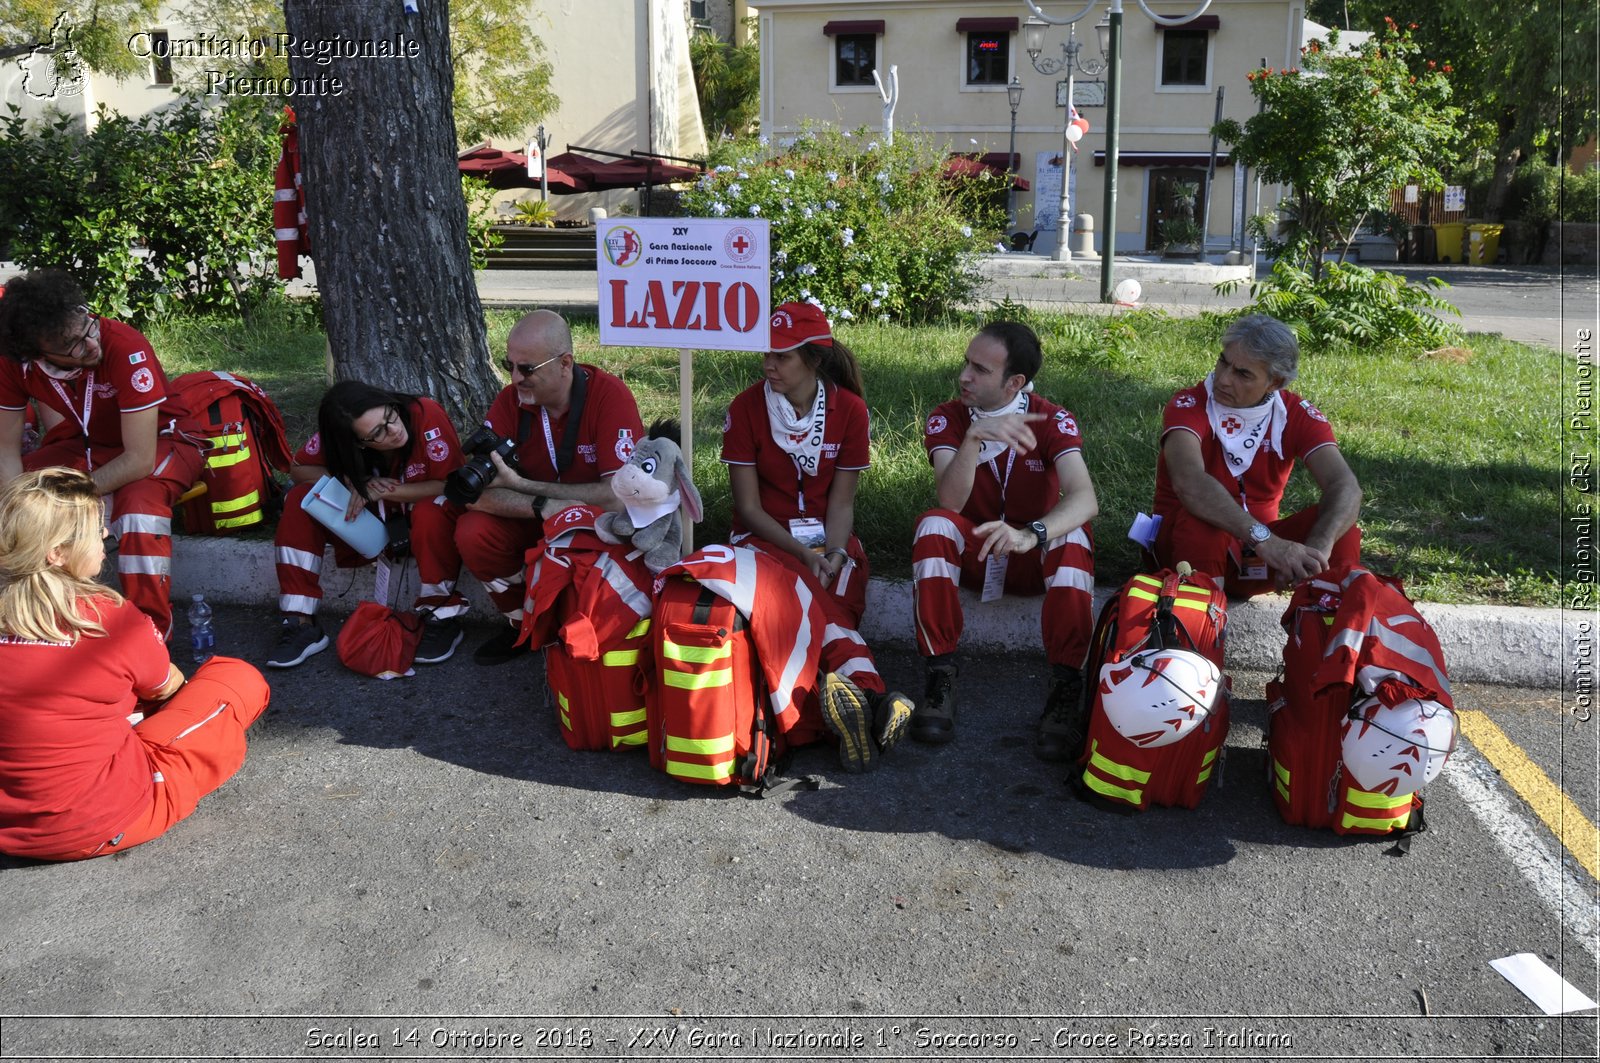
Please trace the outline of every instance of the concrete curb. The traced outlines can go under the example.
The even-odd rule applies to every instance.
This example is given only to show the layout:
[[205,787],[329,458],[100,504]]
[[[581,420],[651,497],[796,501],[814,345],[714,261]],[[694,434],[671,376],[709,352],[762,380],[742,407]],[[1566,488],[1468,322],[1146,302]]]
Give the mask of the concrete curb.
[[[1419,604],[1420,611],[1436,629],[1454,680],[1559,689],[1565,667],[1563,650],[1577,635],[1578,616],[1566,616],[1558,609]],[[180,604],[196,592],[214,602],[275,608],[277,587],[271,544],[262,541],[180,536],[172,563],[173,597]],[[1037,652],[1040,642],[1039,599],[1008,599],[986,604],[963,590],[966,625],[962,653],[968,655],[990,652]],[[1227,661],[1232,670],[1273,671],[1279,665],[1284,639],[1279,620],[1288,599],[1281,595],[1230,604]],[[861,633],[870,643],[906,647],[913,643],[912,598],[910,581],[872,579]],[[349,613],[359,601],[372,599],[375,566],[336,570],[329,555],[324,572],[325,607],[329,613]],[[464,574],[463,591],[472,603],[471,616],[484,620],[497,618],[480,584]],[[1096,611],[1116,589],[1105,585],[1096,589]],[[414,568],[407,578],[408,592],[416,586]]]

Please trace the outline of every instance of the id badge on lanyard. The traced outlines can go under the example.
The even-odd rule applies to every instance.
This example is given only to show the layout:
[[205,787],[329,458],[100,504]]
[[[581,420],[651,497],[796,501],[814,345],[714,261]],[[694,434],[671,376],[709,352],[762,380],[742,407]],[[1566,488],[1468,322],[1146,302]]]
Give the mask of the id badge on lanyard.
[[[984,579],[979,601],[987,603],[1000,599],[1003,595],[1009,560],[1009,555],[1000,555],[991,553],[985,561]],[[1005,522],[1005,493],[1014,465],[1016,454],[1015,448],[1008,448],[1008,458],[1004,475],[1001,475],[996,461],[991,459],[988,464],[1000,485],[1000,521]]]
[[70,397],[59,381],[51,378],[51,383],[64,405],[79,425],[85,442],[85,458],[89,473],[93,472],[92,447],[88,428],[92,413],[95,377],[94,370],[90,369],[84,375],[85,387],[81,416],[74,406]]

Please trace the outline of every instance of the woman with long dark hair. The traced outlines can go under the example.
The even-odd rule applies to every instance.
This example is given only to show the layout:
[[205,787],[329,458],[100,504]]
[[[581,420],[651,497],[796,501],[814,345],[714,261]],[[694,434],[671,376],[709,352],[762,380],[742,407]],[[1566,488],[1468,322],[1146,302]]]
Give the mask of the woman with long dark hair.
[[821,649],[825,678],[820,706],[829,728],[839,737],[841,762],[852,772],[872,769],[877,753],[888,750],[903,734],[914,709],[911,701],[899,693],[888,693],[869,650],[857,630],[864,608],[870,566],[853,526],[859,474],[870,465],[868,414],[859,367],[851,350],[834,337],[823,310],[809,303],[784,303],[771,316],[769,352],[763,357],[763,380],[737,395],[727,411],[721,460],[728,465],[734,511],[732,543],[763,550],[814,582],[828,622],[829,635]]
[[332,385],[318,407],[318,430],[294,456],[290,474],[296,485],[288,494],[275,538],[281,616],[278,645],[266,662],[270,667],[291,668],[327,647],[329,639],[314,618],[322,597],[320,575],[325,547],[332,541],[340,567],[364,565],[367,561],[302,507],[313,483],[330,474],[349,490],[350,501],[344,517],[351,522],[368,509],[393,527],[397,518],[409,523],[409,551],[417,560],[419,587],[414,606],[425,619],[415,661],[424,665],[448,660],[463,636],[459,617],[467,611],[467,601],[455,590],[462,561],[454,542],[455,524],[463,509],[442,499],[445,477],[463,463],[458,436],[442,406],[430,398],[398,393],[349,379]]

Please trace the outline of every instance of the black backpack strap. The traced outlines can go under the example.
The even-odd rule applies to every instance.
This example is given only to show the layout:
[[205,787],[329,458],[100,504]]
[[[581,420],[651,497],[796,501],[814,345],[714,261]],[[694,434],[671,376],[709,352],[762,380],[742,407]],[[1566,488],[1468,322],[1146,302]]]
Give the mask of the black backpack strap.
[[556,477],[571,467],[576,452],[578,432],[587,396],[587,377],[582,367],[574,362],[574,373],[567,419],[557,456]]

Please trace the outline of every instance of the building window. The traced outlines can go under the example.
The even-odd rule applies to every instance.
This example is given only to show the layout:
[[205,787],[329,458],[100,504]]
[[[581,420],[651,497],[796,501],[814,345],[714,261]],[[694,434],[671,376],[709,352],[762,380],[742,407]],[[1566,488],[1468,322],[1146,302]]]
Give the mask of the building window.
[[872,34],[840,34],[835,37],[835,55],[836,85],[840,87],[871,87],[873,83],[872,74],[877,65],[877,36]]
[[149,33],[152,56],[152,83],[158,85],[171,85],[175,82],[170,53],[170,38],[167,30],[153,30]]
[[708,20],[707,5],[707,0],[688,0],[689,16],[692,21],[699,23],[703,23]]
[[973,32],[967,34],[966,59],[966,84],[971,85],[1005,85],[1009,77],[1009,55],[1010,33]]
[[1210,31],[1202,29],[1166,29],[1162,36],[1161,84],[1169,86],[1203,86],[1207,84],[1208,55]]

